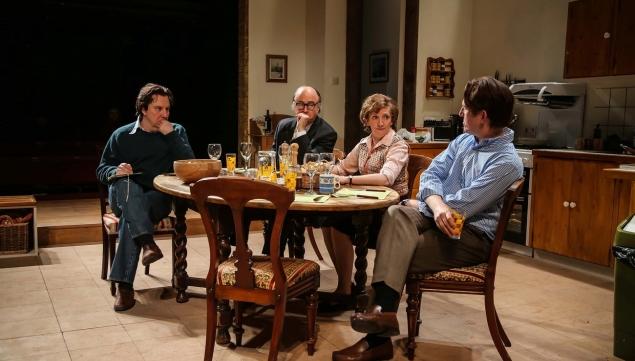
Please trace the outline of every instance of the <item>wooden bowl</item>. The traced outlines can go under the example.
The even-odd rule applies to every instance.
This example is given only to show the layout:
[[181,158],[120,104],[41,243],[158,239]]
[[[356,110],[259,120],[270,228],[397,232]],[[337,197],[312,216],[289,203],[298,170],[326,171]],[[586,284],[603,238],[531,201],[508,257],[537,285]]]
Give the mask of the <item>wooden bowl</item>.
[[176,176],[185,183],[193,183],[205,177],[215,177],[219,175],[221,168],[221,160],[203,159],[188,159],[186,160],[180,160],[174,161],[173,165]]

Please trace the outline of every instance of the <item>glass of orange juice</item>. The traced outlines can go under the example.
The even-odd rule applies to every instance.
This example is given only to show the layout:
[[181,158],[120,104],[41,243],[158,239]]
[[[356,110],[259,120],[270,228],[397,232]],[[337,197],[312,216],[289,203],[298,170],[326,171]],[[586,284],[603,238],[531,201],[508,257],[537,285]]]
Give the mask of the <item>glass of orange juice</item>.
[[227,171],[229,175],[235,175],[236,159],[236,153],[226,153],[226,163]]
[[296,182],[299,171],[300,173],[300,168],[297,166],[289,166],[284,174],[285,185],[289,191],[295,191],[296,189]]
[[451,238],[456,239],[460,239],[461,234],[465,219],[465,215],[462,213],[458,211],[453,209],[451,212],[452,212],[452,216],[454,220],[454,224],[453,233],[451,237]]

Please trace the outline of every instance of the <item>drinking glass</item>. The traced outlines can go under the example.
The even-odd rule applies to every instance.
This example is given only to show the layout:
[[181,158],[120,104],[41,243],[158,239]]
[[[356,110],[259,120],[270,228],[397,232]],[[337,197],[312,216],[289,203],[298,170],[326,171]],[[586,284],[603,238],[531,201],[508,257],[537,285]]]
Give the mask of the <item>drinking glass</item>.
[[226,165],[228,174],[233,176],[235,174],[236,158],[236,154],[234,153],[226,153]]
[[300,170],[298,166],[290,166],[287,170],[284,175],[285,186],[286,186],[288,190],[293,191],[297,190],[296,189],[297,181],[297,177]]
[[319,153],[305,153],[303,162],[307,172],[309,179],[309,190],[306,194],[317,194],[313,190],[313,178],[318,168],[319,162]]
[[453,234],[450,238],[456,239],[460,239],[465,218],[465,215],[460,212],[456,210],[453,209],[451,210],[453,219],[455,224],[453,230]]
[[334,155],[335,154],[326,152],[327,153],[319,153],[320,167],[319,171],[322,175],[322,173],[326,174],[330,174],[334,163]]
[[208,144],[208,146],[207,150],[208,154],[211,159],[215,160],[219,159],[222,153],[222,148],[221,144],[217,144],[213,143],[214,144]]
[[268,152],[271,159],[272,165],[272,170],[274,173],[277,172],[276,159],[277,156],[276,151],[272,150],[268,151]]
[[257,158],[258,176],[260,180],[265,180],[269,181],[271,178],[271,174],[273,169],[270,152],[268,151],[258,151]]
[[252,144],[249,142],[241,142],[240,145],[240,152],[244,162],[244,167],[245,171],[247,170],[252,152]]

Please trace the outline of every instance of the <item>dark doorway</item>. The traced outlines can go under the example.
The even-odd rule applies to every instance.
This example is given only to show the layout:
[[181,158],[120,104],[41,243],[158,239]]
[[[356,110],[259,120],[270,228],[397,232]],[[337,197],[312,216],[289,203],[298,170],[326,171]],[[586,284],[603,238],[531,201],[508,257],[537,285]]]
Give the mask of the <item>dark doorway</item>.
[[[7,77],[3,87],[5,104],[3,117],[7,120],[0,135],[3,148],[20,144],[18,148],[28,150],[25,145],[31,144],[47,153],[40,156],[50,156],[57,146],[42,149],[41,144],[52,144],[85,142],[103,144],[114,128],[134,121],[134,101],[141,86],[149,81],[168,86],[175,94],[175,105],[170,119],[185,126],[197,157],[207,157],[206,144],[213,142],[223,143],[225,151],[236,150],[238,98],[238,1],[217,2],[168,0],[142,1],[107,1],[72,0],[62,2],[44,1],[25,1],[17,9],[2,12],[0,19],[3,52],[0,69]],[[44,185],[56,183],[54,178],[37,180]],[[91,171],[94,180],[94,167]]]

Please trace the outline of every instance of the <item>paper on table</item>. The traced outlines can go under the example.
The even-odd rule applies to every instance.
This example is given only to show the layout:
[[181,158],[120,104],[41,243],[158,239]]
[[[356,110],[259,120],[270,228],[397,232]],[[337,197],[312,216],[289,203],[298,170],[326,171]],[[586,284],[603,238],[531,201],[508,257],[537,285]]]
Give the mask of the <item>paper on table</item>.
[[327,201],[330,197],[330,195],[309,194],[300,194],[296,193],[294,201],[296,202],[315,203],[323,203]]
[[341,188],[339,191],[333,194],[334,197],[342,197],[363,196],[375,198],[382,200],[386,198],[391,191],[367,191],[363,189]]

